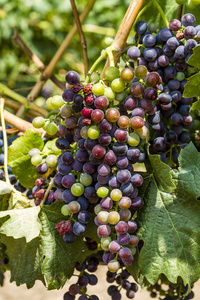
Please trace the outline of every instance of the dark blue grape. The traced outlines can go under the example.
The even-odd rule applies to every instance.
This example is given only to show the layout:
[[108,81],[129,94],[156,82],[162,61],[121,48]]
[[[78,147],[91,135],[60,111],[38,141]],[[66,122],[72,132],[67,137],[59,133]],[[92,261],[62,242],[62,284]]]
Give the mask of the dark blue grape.
[[69,244],[74,242],[75,238],[75,236],[73,232],[68,232],[64,234],[63,237],[64,242]]
[[[75,235],[80,235],[84,233],[86,229],[85,225],[79,222],[75,222],[77,223],[74,223],[73,227],[73,231]],[[87,213],[89,214],[88,211]]]
[[75,95],[75,93],[71,90],[73,89],[67,89],[63,92],[62,96],[65,102],[72,102]]
[[149,48],[154,46],[156,42],[156,38],[151,34],[146,34],[143,39],[143,43],[146,48]]
[[153,48],[147,48],[145,49],[143,54],[145,59],[148,61],[154,61],[157,57],[157,53],[155,49]]
[[147,29],[147,23],[145,21],[141,20],[142,21],[138,21],[135,25],[135,30],[137,34],[141,35],[145,33]]

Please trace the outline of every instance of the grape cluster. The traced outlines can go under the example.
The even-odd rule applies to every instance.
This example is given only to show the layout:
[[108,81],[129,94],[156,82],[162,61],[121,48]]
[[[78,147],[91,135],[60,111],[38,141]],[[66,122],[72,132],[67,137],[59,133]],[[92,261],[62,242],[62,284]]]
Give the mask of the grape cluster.
[[111,296],[112,300],[118,300],[122,299],[122,297],[120,293],[121,289],[123,289],[127,292],[126,293],[127,298],[131,299],[135,298],[135,294],[138,290],[138,287],[136,283],[134,282],[130,282],[128,279],[130,275],[130,273],[125,269],[120,272],[116,273],[117,272],[112,273],[114,272],[107,271],[106,276],[107,282],[112,283],[116,282],[117,285],[110,285],[107,291],[110,296]]
[[66,300],[74,300],[76,295],[80,294],[80,295],[77,300],[99,300],[99,298],[95,295],[91,295],[90,297],[87,293],[87,286],[90,285],[94,286],[98,283],[98,279],[96,275],[89,273],[95,273],[97,269],[99,264],[99,260],[97,256],[91,256],[85,261],[81,264],[77,262],[76,265],[76,270],[81,273],[78,276],[77,282],[74,284],[70,285],[69,290],[69,291],[65,293],[63,299]]
[[[144,93],[144,101],[150,100],[155,100],[155,105],[154,112],[148,116],[147,121],[152,129],[150,138],[151,144],[151,153],[160,153],[162,162],[166,160],[166,155],[169,151],[172,154],[168,161],[172,164],[178,164],[178,156],[181,149],[190,142],[190,131],[194,126],[195,122],[190,114],[190,106],[196,100],[193,98],[184,98],[182,95],[185,85],[188,81],[188,77],[196,73],[197,69],[191,66],[187,63],[193,52],[193,48],[199,44],[200,38],[200,26],[195,24],[195,16],[190,13],[183,15],[181,22],[175,18],[169,22],[169,28],[162,28],[155,36],[147,30],[147,24],[143,21],[139,21],[135,27],[136,35],[135,39],[141,44],[137,47],[135,46],[129,48],[127,54],[130,59],[138,60],[139,66],[145,66],[151,74],[158,74],[161,80],[151,91],[152,94],[157,95],[155,99],[151,99]],[[145,81],[148,81],[146,76]]]
[[[152,298],[163,297],[159,299],[168,300],[181,300],[186,299],[184,300],[189,300],[194,298],[194,293],[195,292],[191,291],[188,293],[188,285],[185,285],[181,282],[176,283],[178,284],[172,284],[164,277],[163,277],[154,285],[147,288],[147,289],[150,293],[150,297]],[[189,294],[186,297],[185,295],[187,293]],[[166,288],[167,285],[167,290]]]

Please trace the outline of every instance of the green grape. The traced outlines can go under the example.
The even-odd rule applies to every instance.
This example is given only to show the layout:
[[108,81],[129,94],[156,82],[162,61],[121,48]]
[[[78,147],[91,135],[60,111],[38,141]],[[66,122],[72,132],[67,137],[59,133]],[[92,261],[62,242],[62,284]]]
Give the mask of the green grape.
[[65,216],[71,215],[70,214],[70,210],[69,212],[68,204],[64,204],[66,205],[63,205],[61,209],[61,213]]
[[118,93],[122,92],[125,88],[125,83],[121,78],[118,78],[114,79],[111,83],[111,87],[114,92]]
[[107,236],[109,237],[102,237],[101,240],[101,245],[105,246],[103,247],[108,247],[112,240],[111,241],[111,237]]
[[42,157],[40,155],[36,154],[37,155],[32,156],[31,161],[32,165],[36,166],[39,165],[42,161]]
[[108,224],[109,222],[112,226],[113,225],[117,224],[120,220],[120,216],[118,212],[116,211],[112,211],[109,213],[108,220]]
[[182,72],[177,72],[176,77],[175,78],[179,81],[183,81],[185,78],[185,74]]
[[176,3],[180,5],[182,5],[186,3],[186,0],[176,0]]
[[108,217],[109,213],[106,211],[100,211],[97,216],[97,218],[100,224],[105,225],[108,223]]
[[117,272],[120,268],[120,263],[116,260],[111,260],[108,264],[108,268],[110,272]]
[[120,72],[118,68],[116,67],[108,67],[105,71],[105,76],[106,80],[110,81],[114,81],[113,80],[120,77]]
[[87,132],[89,138],[92,139],[98,139],[99,135],[100,135],[100,131],[98,126],[94,125],[90,127],[89,128]]
[[93,85],[92,91],[96,96],[100,96],[104,94],[104,87],[101,83],[97,83]]
[[130,249],[133,256],[136,254],[137,250],[135,246],[133,247],[130,248]]
[[46,99],[43,97],[39,97],[35,99],[34,102],[37,106],[41,107],[46,108]]
[[105,87],[104,96],[108,98],[109,101],[113,101],[115,98],[115,92],[109,87]]
[[97,216],[98,214],[101,210],[101,208],[100,204],[99,204],[95,206],[94,211]]
[[84,186],[80,183],[74,183],[71,188],[71,192],[74,196],[78,197],[82,195],[84,191]]
[[130,133],[128,139],[128,143],[131,147],[135,147],[135,146],[139,145],[140,141],[140,136],[139,138],[138,134],[134,133]]
[[123,91],[119,93],[116,93],[115,100],[121,102],[119,101],[123,101],[127,96],[125,91]]
[[91,185],[93,180],[91,175],[87,174],[81,174],[80,179],[81,184],[83,184],[85,186],[90,186]]
[[109,246],[105,247],[107,246],[103,246],[101,243],[101,246],[102,250],[107,251],[109,251]]
[[110,194],[111,199],[114,201],[118,201],[122,198],[122,194],[121,190],[117,189],[113,189]]
[[97,194],[99,197],[103,198],[107,196],[109,192],[108,188],[104,187],[100,187],[99,189],[98,187]]
[[65,102],[64,101],[62,97],[63,96],[56,95],[52,97],[51,100],[51,104],[53,108],[54,106],[54,109],[58,109],[62,107]]
[[149,137],[150,133],[149,129],[145,126],[143,126],[143,127],[136,130],[136,132],[139,136],[141,139],[147,139]]
[[72,112],[71,105],[64,104],[60,109],[60,113],[62,117],[66,118],[70,118],[68,117],[72,116]]
[[105,37],[103,41],[103,43],[104,47],[108,47],[112,44],[113,40],[113,38],[109,37]]
[[155,33],[157,29],[157,25],[156,24],[152,22],[153,23],[149,23],[148,26],[148,31],[152,32],[150,33]]
[[144,79],[146,76],[148,71],[146,67],[142,65],[138,66],[137,66],[135,70],[135,76],[139,79]]
[[46,104],[48,109],[50,110],[54,110],[54,106],[52,104],[52,97],[51,97],[47,99]]
[[54,168],[57,164],[57,157],[56,156],[52,154],[52,155],[47,156],[46,160],[46,164],[51,168]]
[[45,124],[45,119],[42,117],[38,116],[34,118],[32,122],[32,125],[36,128],[42,128]]
[[52,123],[47,123],[45,127],[45,132],[46,130],[47,134],[52,136],[56,134],[58,129],[57,130],[57,125],[55,123],[51,122]]

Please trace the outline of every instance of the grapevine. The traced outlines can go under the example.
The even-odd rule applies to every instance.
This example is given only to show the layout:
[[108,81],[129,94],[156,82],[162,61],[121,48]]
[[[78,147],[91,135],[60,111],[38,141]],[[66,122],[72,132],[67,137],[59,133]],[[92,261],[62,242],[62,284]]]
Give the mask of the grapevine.
[[[139,284],[146,287],[151,297],[163,300],[194,299],[193,285],[200,278],[199,255],[200,232],[199,228],[200,196],[199,188],[200,174],[199,137],[200,112],[199,99],[199,59],[200,27],[197,23],[195,13],[186,12],[182,14],[183,9],[199,7],[195,1],[178,1],[181,20],[174,18],[168,22],[166,15],[157,1],[151,1],[141,9],[142,1],[138,1],[137,10],[141,10],[132,28],[135,17],[130,21],[133,33],[130,39],[124,34],[125,43],[116,46],[119,36],[104,50],[92,66],[83,81],[75,70],[68,70],[65,76],[65,89],[61,95],[54,95],[45,100],[48,114],[36,115],[32,120],[32,130],[28,128],[23,136],[8,137],[6,132],[11,128],[5,125],[4,106],[5,99],[1,98],[1,122],[3,133],[0,137],[0,197],[2,204],[0,215],[2,272],[9,268],[17,285],[26,283],[28,289],[32,287],[37,279],[41,280],[48,289],[61,289],[69,278],[76,275],[77,279],[63,294],[63,300],[96,300],[101,299],[100,295],[89,295],[87,286],[99,284],[95,273],[100,263],[106,268],[106,280],[110,285],[107,291],[112,300],[121,300],[123,289],[127,299],[137,298]],[[148,23],[141,17],[152,7],[157,10],[161,17],[165,27],[161,28],[152,22]],[[17,263],[12,251],[13,246],[22,251],[22,258]],[[23,261],[24,269],[17,274],[14,267]],[[106,67],[100,72],[102,61],[106,63]],[[83,35],[79,20],[79,34]],[[32,253],[25,264],[28,253]],[[130,5],[127,15],[132,11]],[[126,24],[126,17],[121,24]],[[40,79],[36,86],[42,84]]]

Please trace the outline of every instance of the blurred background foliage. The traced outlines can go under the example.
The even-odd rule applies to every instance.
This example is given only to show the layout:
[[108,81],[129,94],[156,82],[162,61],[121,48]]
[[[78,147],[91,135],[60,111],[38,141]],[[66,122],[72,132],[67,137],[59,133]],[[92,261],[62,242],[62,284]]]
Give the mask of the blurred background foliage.
[[[39,78],[40,74],[37,68],[29,59],[18,46],[12,43],[13,27],[17,27],[19,33],[24,41],[39,58],[47,65],[71,28],[75,21],[73,15],[70,2],[69,0],[59,1],[61,0],[17,0],[13,1],[7,0],[0,0],[0,81],[4,83],[12,89],[32,87]],[[90,66],[98,57],[101,51],[105,46],[103,42],[106,36],[114,37],[117,30],[131,1],[132,0],[112,0],[112,4],[107,0],[96,0],[95,5],[84,23],[83,28],[87,42],[89,60]],[[54,73],[63,82],[66,71],[72,69],[78,71],[83,77],[84,68],[82,60],[82,50],[77,32],[71,43],[64,55],[56,67]],[[174,0],[158,0],[168,19],[176,17],[178,6]],[[158,12],[155,8],[151,7],[140,16],[148,22],[155,22],[159,28],[163,25],[162,20]],[[75,0],[79,13],[83,10],[88,0]],[[194,12],[196,16],[200,25],[200,12],[199,10]],[[46,85],[51,89],[50,80]],[[21,94],[27,95],[27,91]],[[144,3],[146,4],[150,1],[148,0]]]

